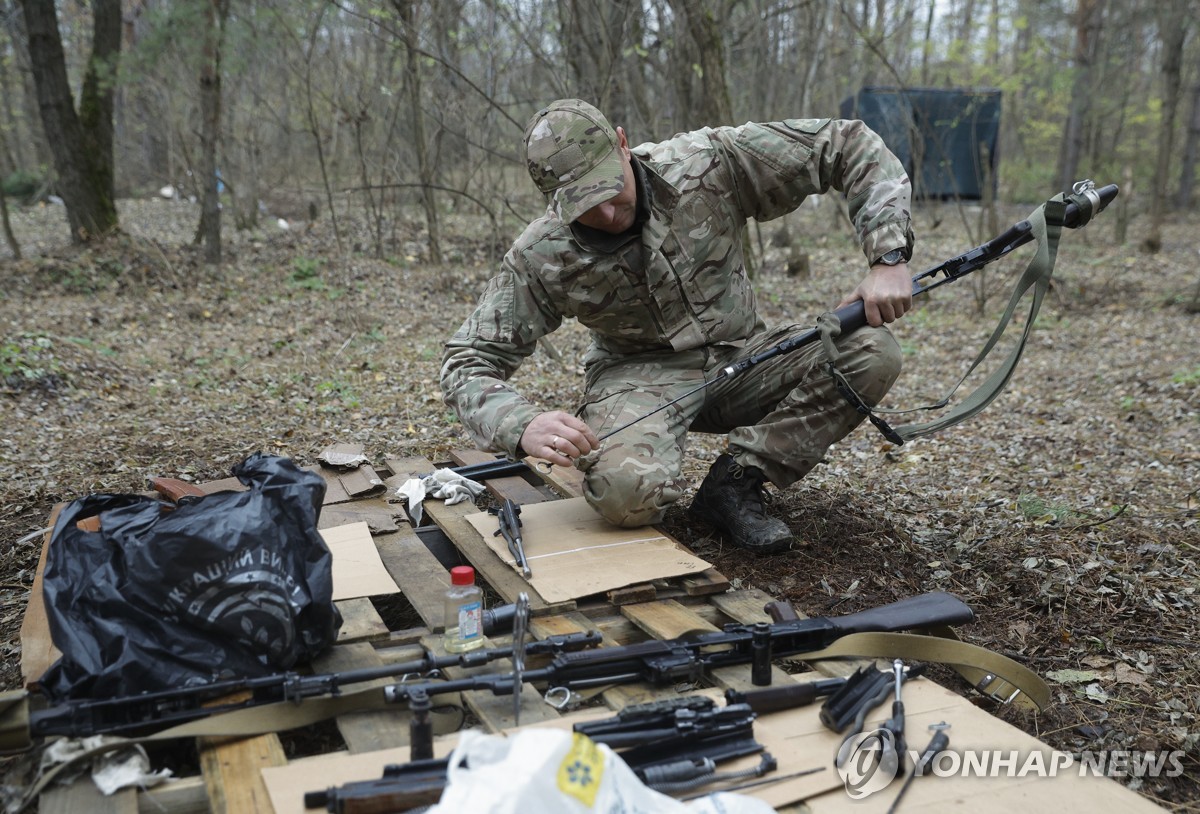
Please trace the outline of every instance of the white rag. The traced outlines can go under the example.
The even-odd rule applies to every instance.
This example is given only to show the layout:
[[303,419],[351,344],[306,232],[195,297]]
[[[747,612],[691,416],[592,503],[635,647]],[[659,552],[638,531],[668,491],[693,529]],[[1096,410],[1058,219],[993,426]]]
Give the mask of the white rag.
[[422,504],[426,497],[442,499],[449,505],[477,497],[486,488],[483,484],[470,480],[447,468],[442,468],[425,477],[408,479],[396,489],[396,495],[407,500],[409,511],[415,523],[420,526],[423,514]]
[[[67,782],[90,768],[93,780],[98,789],[107,796],[120,789],[132,786],[146,788],[159,784],[172,776],[172,770],[165,768],[157,772],[151,771],[148,757],[142,745],[134,745],[121,749],[116,749],[93,756],[90,763],[81,765],[74,773],[59,775],[58,782]],[[119,740],[110,736],[98,735],[77,739],[61,739],[50,744],[41,757],[39,772],[44,772],[61,763],[68,763],[105,744]]]

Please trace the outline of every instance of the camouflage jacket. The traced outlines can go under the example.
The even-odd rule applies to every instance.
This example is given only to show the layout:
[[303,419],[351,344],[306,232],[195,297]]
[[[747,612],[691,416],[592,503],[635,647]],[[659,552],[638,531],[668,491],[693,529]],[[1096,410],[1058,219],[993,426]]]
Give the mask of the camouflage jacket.
[[446,344],[441,375],[443,394],[481,448],[516,455],[525,426],[542,411],[505,383],[535,348],[537,340],[559,328],[564,318],[575,318],[591,331],[592,344],[584,363],[651,350],[685,350],[716,343],[739,345],[763,328],[744,266],[742,237],[748,218],[766,221],[796,209],[807,196],[836,188],[845,194],[856,233],[868,262],[892,249],[913,245],[909,214],[910,184],[903,167],[874,132],[858,121],[791,119],[779,122],[704,129],[633,148],[648,216],[640,232],[603,241],[548,214],[530,224],[504,257],[499,274],[489,281],[475,310]]

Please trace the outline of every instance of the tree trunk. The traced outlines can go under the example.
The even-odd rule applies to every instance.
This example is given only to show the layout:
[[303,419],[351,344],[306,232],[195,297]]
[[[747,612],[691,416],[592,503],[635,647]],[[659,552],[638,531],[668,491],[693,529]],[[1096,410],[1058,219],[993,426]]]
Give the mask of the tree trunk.
[[417,0],[392,0],[403,22],[406,51],[406,68],[409,97],[411,136],[416,155],[429,241],[430,262],[441,265],[443,258],[440,242],[440,223],[433,186],[434,171],[429,158],[426,142],[421,94],[422,82],[419,59],[419,36],[417,14]]
[[814,11],[817,21],[812,32],[811,52],[808,56],[808,62],[805,74],[805,78],[800,89],[800,102],[796,115],[803,117],[816,115],[813,111],[812,89],[816,86],[818,68],[824,57],[826,33],[833,6],[833,0],[819,0]]
[[200,75],[201,150],[198,163],[202,201],[201,217],[196,236],[197,242],[203,241],[205,263],[218,266],[222,261],[220,192],[217,162],[221,109],[221,53],[224,25],[228,12],[228,0],[207,0],[204,7]]
[[1058,185],[1060,191],[1069,191],[1075,181],[1080,160],[1083,151],[1092,97],[1092,69],[1098,50],[1102,20],[1104,0],[1078,0],[1075,17],[1076,37],[1074,56],[1074,72],[1069,113],[1064,128],[1058,166]]
[[12,230],[10,222],[6,196],[3,189],[2,180],[0,178],[0,226],[2,226],[6,241],[16,260],[22,259],[22,256],[19,245]]
[[107,234],[118,226],[113,181],[113,93],[121,39],[121,13],[119,0],[94,0],[92,46],[76,112],[67,74],[63,47],[53,0],[21,0],[27,28],[29,52],[44,131],[52,152],[58,179],[58,191],[65,204],[73,243],[80,243]]
[[1187,0],[1172,0],[1158,8],[1159,32],[1163,45],[1163,61],[1162,72],[1164,84],[1156,162],[1149,205],[1149,231],[1142,243],[1142,248],[1149,253],[1157,253],[1162,247],[1162,227],[1165,219],[1168,178],[1174,139],[1175,122],[1181,89],[1182,52],[1187,30]]
[[670,4],[680,22],[686,26],[686,31],[679,32],[678,36],[686,36],[691,43],[696,61],[687,65],[686,70],[699,74],[700,91],[693,96],[690,108],[682,111],[686,127],[732,125],[732,106],[725,74],[725,59],[721,20],[726,16],[714,9],[712,0],[671,0]]
[[1183,210],[1191,209],[1192,204],[1193,192],[1198,155],[1200,151],[1200,80],[1196,80],[1191,92],[1191,114],[1187,132],[1177,200],[1178,207]]

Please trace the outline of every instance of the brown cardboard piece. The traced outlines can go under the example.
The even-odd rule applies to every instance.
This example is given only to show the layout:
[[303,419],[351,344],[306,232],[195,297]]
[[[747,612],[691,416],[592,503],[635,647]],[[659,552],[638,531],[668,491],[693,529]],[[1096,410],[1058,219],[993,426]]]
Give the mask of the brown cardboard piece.
[[[703,572],[711,566],[650,526],[630,529],[621,528],[608,523],[582,497],[521,506],[523,546],[533,575],[529,583],[546,602],[567,601],[642,582]],[[503,560],[516,568],[503,537],[495,534],[498,527],[495,515],[483,511],[465,518],[481,535],[489,547]]]
[[399,589],[383,564],[367,523],[361,521],[320,530],[320,534],[328,546],[332,555],[333,601],[346,599],[400,593]]

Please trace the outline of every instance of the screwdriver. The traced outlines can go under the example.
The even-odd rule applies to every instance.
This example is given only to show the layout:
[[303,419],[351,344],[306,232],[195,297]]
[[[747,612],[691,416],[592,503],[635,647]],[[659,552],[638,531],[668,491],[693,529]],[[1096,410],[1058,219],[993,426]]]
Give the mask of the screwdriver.
[[899,658],[893,661],[894,681],[894,700],[892,706],[892,717],[883,724],[883,728],[893,733],[895,746],[899,759],[899,766],[903,766],[905,751],[904,728],[905,718],[904,705],[901,699],[901,688],[904,675],[904,664]]
[[950,726],[944,722],[928,726],[931,730],[935,730],[935,734],[914,765],[913,770],[906,779],[895,799],[887,811],[887,814],[893,814],[897,809],[902,798],[919,772],[923,773],[932,762],[935,757],[947,748],[949,741],[946,731]]

